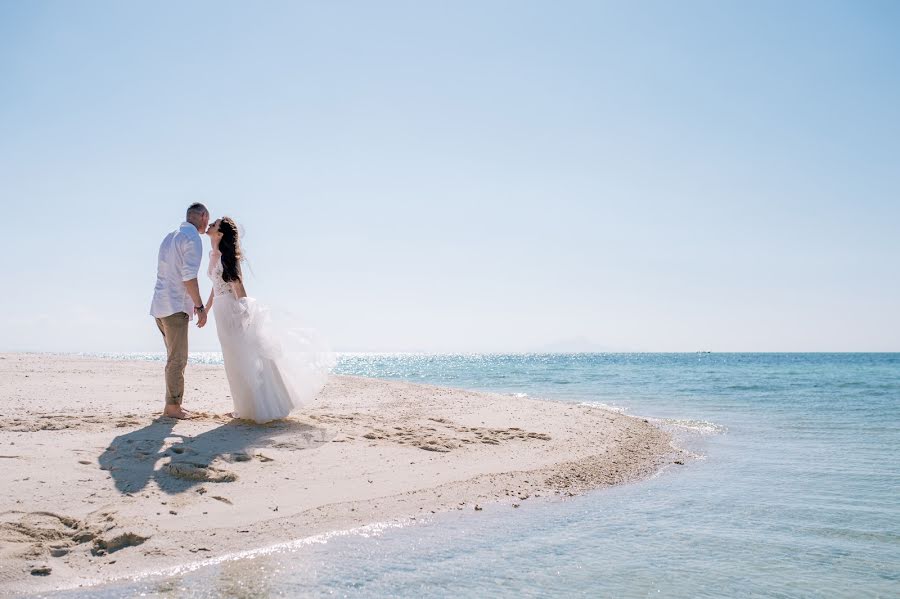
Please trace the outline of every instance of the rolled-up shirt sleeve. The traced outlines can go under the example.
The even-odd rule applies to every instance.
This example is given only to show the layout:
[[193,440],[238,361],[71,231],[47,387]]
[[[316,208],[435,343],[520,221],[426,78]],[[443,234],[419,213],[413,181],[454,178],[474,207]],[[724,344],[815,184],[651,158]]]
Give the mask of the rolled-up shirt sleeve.
[[182,281],[187,281],[198,278],[199,271],[202,257],[202,242],[199,235],[194,237],[188,237],[184,242],[182,246],[183,262],[181,271]]

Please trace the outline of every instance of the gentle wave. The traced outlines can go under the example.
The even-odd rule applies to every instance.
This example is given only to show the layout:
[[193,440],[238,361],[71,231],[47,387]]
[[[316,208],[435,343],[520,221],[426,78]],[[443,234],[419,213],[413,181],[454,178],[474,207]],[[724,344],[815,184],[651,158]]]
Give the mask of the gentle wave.
[[651,417],[650,421],[661,426],[687,431],[703,435],[717,435],[724,434],[728,431],[727,427],[713,422],[702,420],[680,419],[652,419]]
[[[411,519],[395,520],[375,523],[353,528],[326,532],[258,548],[229,553],[206,559],[152,571],[143,572],[139,574],[92,580],[87,583],[81,582],[77,586],[93,586],[126,581],[138,582],[151,578],[175,577],[227,562],[249,559],[267,555],[289,552],[309,546],[325,544],[334,539],[344,537],[355,537],[366,538],[379,536],[390,529],[399,529],[429,523],[429,518],[420,517]],[[60,587],[61,590],[74,587]]]
[[585,401],[583,402],[579,402],[579,405],[600,409],[616,413],[623,414],[627,412],[629,408],[625,407],[611,404],[607,404],[602,402],[590,401]]

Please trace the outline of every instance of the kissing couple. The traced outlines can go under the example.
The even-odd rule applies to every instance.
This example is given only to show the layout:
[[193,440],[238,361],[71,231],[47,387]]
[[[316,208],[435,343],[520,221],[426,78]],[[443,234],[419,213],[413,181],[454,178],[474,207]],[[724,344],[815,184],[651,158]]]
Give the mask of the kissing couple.
[[[164,340],[167,356],[165,371],[166,390],[164,416],[181,419],[188,418],[192,415],[182,408],[184,392],[184,374],[188,358],[188,324],[195,316],[199,328],[205,327],[209,313],[213,312],[234,408],[233,417],[262,423],[285,417],[294,409],[311,401],[321,390],[334,363],[334,357],[312,331],[273,324],[269,309],[247,295],[241,267],[242,257],[239,229],[234,220],[225,216],[210,223],[209,211],[202,203],[194,203],[187,208],[185,220],[178,229],[167,234],[159,247],[157,276],[150,313],[154,318]],[[209,236],[211,246],[207,273],[213,286],[205,305],[201,299],[198,277],[203,250],[200,232]]]

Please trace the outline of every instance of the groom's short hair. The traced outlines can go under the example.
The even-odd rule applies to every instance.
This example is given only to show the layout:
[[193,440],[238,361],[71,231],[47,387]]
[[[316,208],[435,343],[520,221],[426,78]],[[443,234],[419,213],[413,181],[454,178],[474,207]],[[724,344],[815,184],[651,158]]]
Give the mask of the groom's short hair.
[[201,216],[208,213],[208,211],[204,204],[196,202],[189,206],[186,212],[186,219],[189,220],[193,216]]

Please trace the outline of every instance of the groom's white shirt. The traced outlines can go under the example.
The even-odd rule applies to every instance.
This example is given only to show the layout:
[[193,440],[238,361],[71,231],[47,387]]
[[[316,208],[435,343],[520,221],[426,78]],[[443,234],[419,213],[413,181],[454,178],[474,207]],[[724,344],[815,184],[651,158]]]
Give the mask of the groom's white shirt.
[[183,283],[198,277],[202,254],[202,241],[199,233],[194,225],[184,222],[178,229],[168,234],[164,239],[159,249],[157,278],[150,313],[153,317],[160,318],[184,311],[192,320],[194,305],[193,301],[189,296]]

